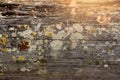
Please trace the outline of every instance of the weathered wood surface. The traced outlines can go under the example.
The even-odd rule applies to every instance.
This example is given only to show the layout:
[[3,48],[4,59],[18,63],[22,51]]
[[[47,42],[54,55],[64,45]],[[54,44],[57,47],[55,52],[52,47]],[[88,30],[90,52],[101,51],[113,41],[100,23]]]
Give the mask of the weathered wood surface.
[[[70,9],[60,6],[42,7],[28,6],[24,4],[21,9],[19,5],[15,5],[16,7],[2,9],[5,7],[1,6],[0,7],[1,14],[8,11],[13,11],[13,13],[7,13],[0,18],[0,36],[1,34],[0,40],[6,33],[8,36],[6,45],[1,44],[0,47],[0,74],[0,80],[34,80],[32,79],[39,80],[120,80],[120,56],[119,52],[120,48],[120,4],[104,5],[88,5],[84,5],[80,5],[78,9],[77,8],[77,13],[74,19],[70,16]],[[108,12],[112,18],[112,21],[108,25],[102,26],[96,21],[97,16],[102,12],[104,6],[107,13]],[[20,51],[18,46],[20,42],[25,39],[29,41],[30,48],[22,51]],[[19,25],[23,26],[25,25],[29,26],[28,32],[24,27],[20,28]],[[17,12],[23,13],[27,13],[27,15],[21,15]],[[22,59],[20,57],[17,61],[15,57],[19,57],[22,56]],[[88,15],[91,10],[93,14]],[[30,36],[33,31],[35,35]],[[6,47],[7,51],[2,49]],[[14,28],[14,30],[10,30],[10,28]],[[25,61],[23,58],[25,56]]]

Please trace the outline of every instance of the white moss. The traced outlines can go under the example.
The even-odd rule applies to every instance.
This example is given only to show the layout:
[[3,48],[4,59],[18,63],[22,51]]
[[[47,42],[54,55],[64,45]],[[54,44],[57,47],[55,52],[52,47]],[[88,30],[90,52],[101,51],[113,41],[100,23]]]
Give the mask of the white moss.
[[20,70],[20,71],[25,72],[27,70],[26,67],[22,67]]
[[66,33],[63,29],[62,31],[60,31],[52,37],[54,38],[52,39],[62,39],[66,38],[69,34],[70,33]]
[[27,31],[19,32],[18,33],[19,35],[25,38],[34,39],[33,35],[32,37],[31,34],[33,31],[31,30],[25,30]]
[[86,30],[90,30],[95,29],[91,26],[86,26],[85,28]]
[[34,51],[36,50],[37,46],[35,45],[31,45],[29,49],[29,52]]
[[52,41],[50,44],[50,47],[54,50],[61,50],[63,46],[63,42],[59,40],[54,40],[56,41]]
[[108,68],[110,66],[108,64],[104,64],[104,68]]
[[72,40],[76,40],[83,39],[85,37],[80,33],[73,33],[70,38]]
[[59,31],[60,30],[62,29],[62,26],[59,24],[57,24],[56,27]]
[[76,48],[78,44],[78,40],[72,40],[71,46],[71,50],[72,49]]
[[79,24],[73,24],[73,28],[78,32],[83,32],[83,27]]

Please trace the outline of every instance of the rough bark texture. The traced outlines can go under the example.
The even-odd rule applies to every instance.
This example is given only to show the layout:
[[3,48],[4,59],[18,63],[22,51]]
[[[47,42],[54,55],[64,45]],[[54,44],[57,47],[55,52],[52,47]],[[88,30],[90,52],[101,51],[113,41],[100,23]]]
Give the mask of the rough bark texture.
[[[71,14],[71,10],[74,8],[67,8],[67,6],[59,4],[42,4],[34,6],[17,4],[0,3],[0,10],[1,14],[0,21],[0,80],[57,80],[120,80],[120,3],[96,4],[80,4],[76,9],[76,13],[73,17]],[[97,20],[98,16],[103,13],[107,13],[111,18],[111,22],[106,25],[101,25]]]

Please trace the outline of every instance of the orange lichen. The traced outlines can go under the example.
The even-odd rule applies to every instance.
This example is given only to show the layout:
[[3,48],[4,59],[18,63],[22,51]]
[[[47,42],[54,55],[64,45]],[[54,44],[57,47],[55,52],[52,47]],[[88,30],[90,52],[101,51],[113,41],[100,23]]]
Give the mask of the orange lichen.
[[89,31],[88,29],[87,34],[91,34],[95,32],[95,30],[93,29],[90,30]]
[[8,49],[6,48],[2,48],[1,51],[4,52],[8,52]]
[[83,40],[86,41],[89,39],[86,37],[84,37]]
[[17,60],[16,56],[13,56],[12,58],[15,62]]
[[6,34],[2,37],[8,38],[8,35]]
[[25,61],[25,57],[23,56],[19,56],[18,59],[20,61]]
[[33,37],[37,36],[36,35],[35,31],[34,33],[33,31],[30,35]]
[[68,30],[64,30],[66,34],[67,32],[68,34]]
[[26,50],[30,48],[29,43],[30,42],[26,40],[22,40],[18,45],[18,49],[21,51],[22,51]]
[[12,57],[14,61],[25,61],[25,57],[23,56],[17,56],[19,57],[14,56]]
[[18,29],[21,30],[26,30],[30,29],[29,25],[18,25]]
[[24,25],[24,28],[27,30],[30,28],[29,25]]
[[50,37],[51,37],[55,34],[53,32],[49,32],[48,35]]
[[7,41],[8,35],[4,35],[0,40],[0,45],[6,45],[7,43]]
[[5,74],[4,73],[0,73],[0,76],[4,76]]

